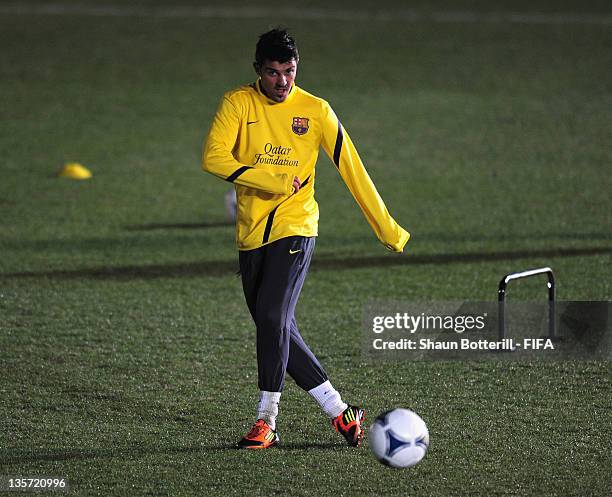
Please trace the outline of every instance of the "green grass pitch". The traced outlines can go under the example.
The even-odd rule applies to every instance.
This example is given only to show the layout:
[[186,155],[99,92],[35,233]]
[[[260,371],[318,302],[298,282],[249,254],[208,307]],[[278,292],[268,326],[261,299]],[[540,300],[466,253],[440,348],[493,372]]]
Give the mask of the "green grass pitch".
[[[42,13],[35,2],[0,8],[0,151],[0,475],[65,475],[72,495],[487,496],[605,496],[611,489],[612,393],[609,362],[365,362],[360,351],[362,309],[369,298],[418,301],[495,299],[498,279],[507,272],[550,264],[556,272],[560,300],[610,300],[612,237],[612,137],[612,31],[606,2],[502,2],[494,9],[488,2],[440,2],[439,12],[516,12],[542,14],[541,21],[431,19],[326,17],[322,0],[288,5],[295,10],[277,15],[232,17],[230,9],[215,19],[188,15],[141,15],[164,6],[163,2],[116,2],[120,10],[97,16],[77,9],[99,3],[60,2],[64,7]],[[408,471],[391,470],[376,462],[367,448],[346,449],[316,405],[288,379],[278,423],[284,447],[259,454],[232,448],[252,422],[257,400],[254,332],[237,277],[233,227],[224,222],[223,196],[228,184],[200,171],[200,147],[222,92],[254,79],[251,64],[257,35],[280,22],[292,29],[301,51],[298,85],[329,100],[354,141],[391,213],[413,236],[403,257],[387,253],[374,237],[331,162],[321,153],[316,186],[322,215],[315,259],[297,310],[302,332],[347,400],[367,407],[369,420],[390,407],[407,406],[419,412],[428,424],[432,443],[425,461]],[[54,177],[66,161],[80,161],[94,172],[92,180],[77,182]],[[545,299],[541,280],[519,282],[509,290],[513,300]],[[349,12],[400,9],[400,2],[377,5],[357,1]],[[425,1],[412,5],[419,12],[437,11]],[[553,22],[564,11],[575,15]]]

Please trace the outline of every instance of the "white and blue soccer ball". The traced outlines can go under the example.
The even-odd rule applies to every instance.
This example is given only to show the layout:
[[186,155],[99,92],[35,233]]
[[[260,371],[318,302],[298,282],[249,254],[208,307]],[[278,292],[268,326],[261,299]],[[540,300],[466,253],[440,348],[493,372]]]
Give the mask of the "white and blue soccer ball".
[[377,418],[369,430],[368,443],[375,457],[383,464],[396,468],[404,468],[413,466],[422,460],[428,450],[429,442],[429,433],[425,423],[421,417],[409,409],[399,408],[382,413]]

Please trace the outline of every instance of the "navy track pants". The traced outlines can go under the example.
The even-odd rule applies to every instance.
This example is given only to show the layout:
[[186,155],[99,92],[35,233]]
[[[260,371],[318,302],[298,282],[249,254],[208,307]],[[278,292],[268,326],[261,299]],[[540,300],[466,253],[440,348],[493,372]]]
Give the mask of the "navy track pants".
[[309,268],[315,244],[315,237],[290,236],[276,241],[256,249],[239,252],[239,261],[244,293],[248,307],[256,325],[256,334],[259,390],[277,392],[283,391],[286,372],[290,375],[303,390],[309,390],[325,382],[328,378],[322,366],[301,337],[294,315],[296,305]]

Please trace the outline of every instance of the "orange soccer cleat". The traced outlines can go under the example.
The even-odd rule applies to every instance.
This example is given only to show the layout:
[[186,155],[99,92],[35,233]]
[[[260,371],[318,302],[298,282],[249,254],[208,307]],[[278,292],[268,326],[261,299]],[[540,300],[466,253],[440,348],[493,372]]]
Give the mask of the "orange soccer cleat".
[[364,430],[362,423],[365,417],[365,410],[361,408],[349,405],[345,411],[332,420],[332,425],[336,430],[344,436],[349,446],[358,447],[360,444],[364,434]]
[[263,420],[259,419],[253,426],[247,435],[246,435],[239,441],[238,446],[239,448],[250,449],[266,449],[278,445],[280,441],[278,433],[274,430]]

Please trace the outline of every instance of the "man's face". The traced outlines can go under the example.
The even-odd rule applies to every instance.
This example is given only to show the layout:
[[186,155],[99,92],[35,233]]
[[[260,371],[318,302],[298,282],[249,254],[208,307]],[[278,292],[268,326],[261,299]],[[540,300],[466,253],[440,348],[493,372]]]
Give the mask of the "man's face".
[[297,70],[297,62],[293,59],[288,62],[282,63],[274,61],[265,60],[263,64],[254,66],[261,79],[261,88],[268,97],[276,102],[283,102],[287,97],[293,85]]

